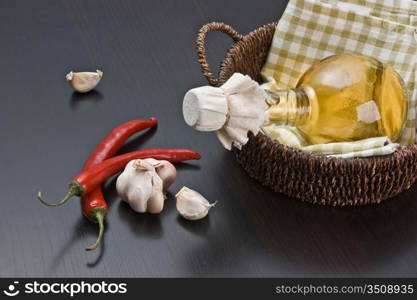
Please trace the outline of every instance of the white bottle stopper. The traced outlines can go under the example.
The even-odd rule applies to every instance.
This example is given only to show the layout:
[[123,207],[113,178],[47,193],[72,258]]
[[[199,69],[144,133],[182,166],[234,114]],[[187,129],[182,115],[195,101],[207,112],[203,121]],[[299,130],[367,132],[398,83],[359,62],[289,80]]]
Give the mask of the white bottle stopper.
[[226,121],[226,117],[228,110],[227,105],[227,101],[222,92],[219,88],[208,86],[204,86],[189,90],[185,95],[183,103],[183,113],[185,121],[188,125],[200,131],[216,131],[222,128]]
[[218,139],[226,149],[231,150],[232,146],[240,148],[247,143],[249,131],[256,135],[267,118],[267,112],[268,106],[265,101],[267,96],[264,90],[260,87],[258,83],[252,80],[249,76],[238,73],[234,73],[221,87],[217,87],[205,86],[192,89],[185,94],[183,105],[183,113],[185,121],[188,125],[200,131],[216,131]]

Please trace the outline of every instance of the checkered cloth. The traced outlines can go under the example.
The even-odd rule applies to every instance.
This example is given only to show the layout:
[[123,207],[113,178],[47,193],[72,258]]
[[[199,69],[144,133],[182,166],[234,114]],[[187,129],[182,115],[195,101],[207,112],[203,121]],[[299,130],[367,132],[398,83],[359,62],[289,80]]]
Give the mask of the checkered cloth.
[[379,137],[371,138],[354,142],[343,142],[313,145],[309,145],[306,141],[295,127],[280,126],[272,124],[263,127],[262,131],[270,137],[279,141],[285,141],[285,144],[289,146],[312,154],[343,158],[374,156],[391,154],[397,150],[401,145],[397,143],[393,143],[386,137]]
[[366,14],[404,24],[413,26],[417,26],[417,2],[408,0],[336,0],[320,0],[323,2],[337,6],[345,9],[349,9],[355,11],[359,13]]
[[[282,89],[294,87],[303,73],[317,61],[331,55],[345,53],[357,53],[373,57],[393,67],[403,78],[409,91],[408,114],[405,127],[398,141],[402,145],[410,144],[415,142],[415,129],[417,94],[416,84],[417,74],[417,33],[416,19],[413,14],[417,15],[417,4],[409,0],[344,0],[340,1],[326,0],[290,0],[288,5],[276,28],[271,48],[265,65],[262,70],[262,74],[270,89]],[[356,151],[352,152],[346,145],[351,143],[343,143],[342,153],[331,152],[336,147],[332,144],[313,145],[315,149],[313,153],[326,155],[367,156],[390,154],[398,148],[396,144],[388,148],[384,145],[374,148],[373,138],[355,142]],[[280,137],[286,135],[275,133],[276,139],[282,144],[292,145]],[[274,131],[284,130],[282,128],[273,128]],[[298,147],[303,150],[303,146]]]

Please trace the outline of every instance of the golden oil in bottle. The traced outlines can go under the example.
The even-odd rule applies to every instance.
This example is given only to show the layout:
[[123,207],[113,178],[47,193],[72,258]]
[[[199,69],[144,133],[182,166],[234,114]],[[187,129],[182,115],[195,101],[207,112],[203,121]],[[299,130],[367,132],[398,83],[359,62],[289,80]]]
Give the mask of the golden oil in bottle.
[[271,91],[268,101],[271,106],[269,110],[269,121],[276,124],[296,126],[303,134],[307,141],[312,144],[317,144],[335,142],[346,142],[380,136],[388,136],[392,141],[396,141],[402,130],[407,116],[407,92],[402,79],[392,68],[372,58],[355,54],[342,54],[328,57],[320,61],[304,73],[294,89]]

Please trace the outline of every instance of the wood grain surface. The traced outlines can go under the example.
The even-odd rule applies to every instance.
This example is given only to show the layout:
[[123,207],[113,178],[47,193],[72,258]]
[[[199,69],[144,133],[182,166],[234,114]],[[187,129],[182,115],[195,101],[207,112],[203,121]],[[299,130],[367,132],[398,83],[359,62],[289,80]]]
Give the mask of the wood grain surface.
[[[0,92],[1,156],[0,259],[0,277],[44,276],[145,277],[197,276],[280,277],[323,276],[417,276],[417,208],[416,187],[381,205],[355,208],[337,208],[309,205],[270,191],[248,177],[237,164],[232,154],[223,149],[213,134],[199,133],[187,127],[182,119],[181,106],[184,93],[190,88],[206,84],[197,62],[194,43],[198,29],[209,21],[222,21],[233,26],[242,34],[279,18],[287,1],[259,0],[164,1],[158,0],[67,0],[10,1],[0,0]],[[122,152],[140,148],[163,147],[187,147],[201,151],[202,161],[178,165],[178,179],[171,188],[164,212],[160,215],[136,214],[115,194],[114,179],[105,184],[105,193],[110,205],[104,244],[101,249],[87,254],[83,249],[96,238],[97,228],[81,216],[78,199],[72,199],[67,205],[57,208],[45,208],[35,198],[38,188],[43,190],[46,200],[57,201],[65,194],[68,182],[81,168],[90,151],[111,128],[127,120],[158,116],[159,127],[129,140]],[[218,204],[211,212],[209,217],[198,222],[188,222],[177,216],[173,195],[184,185],[194,188]],[[94,92],[84,95],[73,94],[65,80],[65,74],[70,71],[95,70],[104,70],[103,80]],[[209,61],[217,66],[232,41],[222,34],[212,33],[208,40]]]

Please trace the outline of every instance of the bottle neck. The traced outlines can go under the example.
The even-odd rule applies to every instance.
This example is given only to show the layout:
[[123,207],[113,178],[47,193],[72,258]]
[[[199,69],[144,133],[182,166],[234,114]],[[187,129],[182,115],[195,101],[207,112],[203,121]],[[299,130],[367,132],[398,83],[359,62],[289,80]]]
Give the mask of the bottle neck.
[[314,94],[314,89],[307,87],[300,87],[300,88],[280,90],[276,91],[267,91],[269,96],[266,102],[270,105],[269,112],[269,122],[280,125],[299,126],[305,123],[309,118],[311,111],[311,103],[310,99]]

